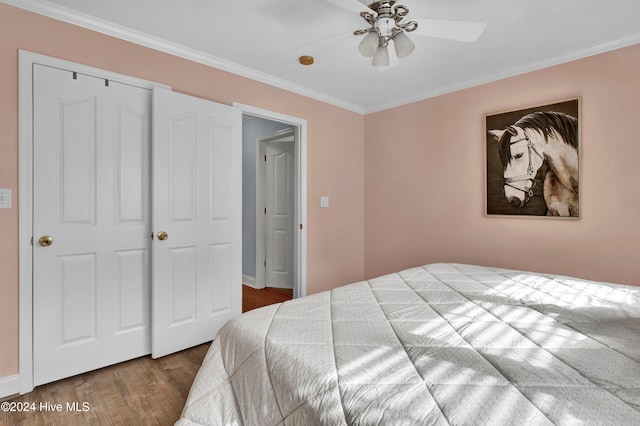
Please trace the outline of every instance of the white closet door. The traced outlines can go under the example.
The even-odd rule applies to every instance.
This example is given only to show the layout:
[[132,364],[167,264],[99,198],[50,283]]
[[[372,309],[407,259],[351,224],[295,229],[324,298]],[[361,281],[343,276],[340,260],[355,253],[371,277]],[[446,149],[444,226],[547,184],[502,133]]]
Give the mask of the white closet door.
[[[33,240],[34,384],[38,385],[150,353],[150,245],[149,160],[151,91],[92,77],[50,67],[34,65],[34,147]],[[53,244],[47,246],[47,236]]]
[[156,235],[153,245],[153,323],[152,356],[157,357],[212,340],[221,326],[241,311],[241,113],[239,109],[157,88],[154,92],[153,203],[153,224]]

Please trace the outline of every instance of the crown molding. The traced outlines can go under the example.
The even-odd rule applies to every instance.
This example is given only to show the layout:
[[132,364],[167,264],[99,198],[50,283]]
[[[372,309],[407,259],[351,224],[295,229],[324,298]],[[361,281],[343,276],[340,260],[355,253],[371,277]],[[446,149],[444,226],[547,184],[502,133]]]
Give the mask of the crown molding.
[[508,70],[498,73],[483,76],[449,85],[445,85],[432,90],[414,93],[412,96],[396,99],[391,102],[366,107],[349,102],[269,74],[247,67],[159,38],[102,20],[79,13],[70,9],[39,0],[0,0],[0,3],[4,3],[48,17],[159,51],[228,72],[347,110],[364,115],[374,113],[485,84],[588,57],[640,43],[640,34],[616,40]]
[[464,81],[454,84],[440,87],[434,90],[419,92],[412,96],[398,99],[391,102],[370,107],[365,108],[364,115],[374,113],[443,95],[493,82],[566,63],[626,47],[640,43],[640,34],[616,40],[569,53],[564,55],[559,56],[532,63],[524,66],[515,68],[498,73],[484,76],[474,79]]
[[0,0],[0,2],[57,20],[120,39],[218,69],[259,82],[285,90],[347,110],[361,114],[365,112],[364,107],[308,88],[254,69],[247,67],[174,43],[103,20],[80,13],[64,7],[37,0]]

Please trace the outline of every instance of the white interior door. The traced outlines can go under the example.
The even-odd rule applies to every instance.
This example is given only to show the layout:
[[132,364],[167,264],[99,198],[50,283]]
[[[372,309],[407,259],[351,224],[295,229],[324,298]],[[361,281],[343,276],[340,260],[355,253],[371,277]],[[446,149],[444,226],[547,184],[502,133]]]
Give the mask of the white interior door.
[[279,139],[271,141],[264,142],[265,164],[264,187],[265,212],[264,216],[265,248],[265,286],[270,287],[294,289],[294,222],[295,218],[294,201],[294,150],[293,131],[291,130]]
[[33,362],[34,384],[38,385],[150,353],[150,292],[149,159],[151,91],[42,65],[34,65],[33,206]]
[[[235,108],[165,90],[155,90],[153,98],[154,109],[153,192],[153,223],[156,234],[153,251],[153,331],[152,357],[157,357],[212,340],[221,326],[228,320],[241,313],[241,130],[241,111]],[[165,233],[167,239],[160,239],[160,232]]]
[[[59,61],[54,65],[29,64],[29,97],[20,100],[29,103],[30,151],[28,158],[34,172],[20,178],[29,182],[27,194],[33,190],[27,210],[29,227],[21,228],[21,235],[33,236],[31,245],[20,250],[30,258],[28,303],[21,298],[21,311],[28,312],[30,320],[20,333],[29,339],[28,357],[21,352],[21,374],[28,367],[28,388],[150,353],[158,356],[213,339],[221,324],[241,312],[241,143],[241,110],[161,90],[155,102],[157,147],[153,148],[156,174],[151,174],[152,153],[151,140],[152,92],[123,77],[124,84],[103,78],[110,73],[97,71],[97,78],[89,68]],[[172,237],[152,242],[152,220]],[[64,71],[79,68],[84,72]]]

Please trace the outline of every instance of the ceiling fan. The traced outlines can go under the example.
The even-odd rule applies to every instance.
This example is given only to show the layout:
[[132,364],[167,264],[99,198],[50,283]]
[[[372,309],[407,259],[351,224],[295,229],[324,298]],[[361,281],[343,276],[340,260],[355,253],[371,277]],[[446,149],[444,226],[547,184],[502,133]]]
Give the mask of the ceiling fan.
[[[408,19],[409,10],[406,6],[397,4],[396,0],[387,0],[377,1],[366,6],[356,0],[324,0],[343,9],[357,13],[370,25],[366,28],[354,31],[353,35],[365,35],[358,47],[359,52],[366,57],[371,57],[373,66],[387,68],[396,64],[398,59],[406,57],[414,51],[415,47],[413,43],[406,33],[466,42],[475,42],[486,28],[486,23],[476,22],[424,19]],[[395,53],[392,57],[394,63],[390,64],[389,45],[393,44]]]

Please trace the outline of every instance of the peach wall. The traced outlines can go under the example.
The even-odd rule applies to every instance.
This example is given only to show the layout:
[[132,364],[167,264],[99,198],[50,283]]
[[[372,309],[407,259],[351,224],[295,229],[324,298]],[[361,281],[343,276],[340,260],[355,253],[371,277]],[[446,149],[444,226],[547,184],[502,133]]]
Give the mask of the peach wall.
[[[176,91],[226,104],[234,101],[273,111],[306,119],[308,123],[307,176],[308,205],[307,210],[308,262],[307,289],[310,294],[364,278],[363,229],[364,186],[363,155],[364,133],[363,116],[355,113],[222,71],[34,14],[0,3],[0,187],[12,187],[14,194],[14,208],[0,211],[0,326],[0,378],[18,372],[18,88],[18,48],[170,85]],[[330,195],[331,206],[328,210],[319,207],[320,195]]]
[[[635,285],[640,285],[640,166],[640,140],[638,129],[640,108],[640,44],[630,47],[369,115],[365,119],[365,276],[370,277],[407,267],[434,262],[460,262],[556,273]],[[577,96],[582,96],[582,107],[581,220],[556,220],[540,218],[504,218],[484,216],[484,114],[544,104]]]

